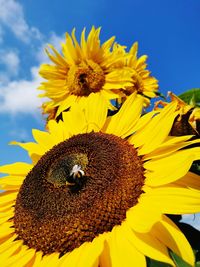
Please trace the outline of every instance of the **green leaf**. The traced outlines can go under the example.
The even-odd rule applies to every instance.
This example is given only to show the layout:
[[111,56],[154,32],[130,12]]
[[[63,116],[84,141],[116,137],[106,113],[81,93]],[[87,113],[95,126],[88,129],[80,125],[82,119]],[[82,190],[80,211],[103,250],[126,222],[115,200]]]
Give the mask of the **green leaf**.
[[200,88],[194,88],[196,89],[191,89],[187,91],[180,95],[179,94],[179,98],[183,99],[182,100],[188,104],[196,106],[200,106]]
[[176,265],[178,267],[190,267],[192,266],[187,263],[177,255],[173,252],[170,251],[170,255],[172,259]]
[[[200,250],[194,250],[195,257],[196,259],[196,263],[200,264]],[[199,264],[199,266],[200,266],[200,265]]]
[[147,267],[170,267],[172,266],[166,263],[161,262],[148,258],[147,261]]

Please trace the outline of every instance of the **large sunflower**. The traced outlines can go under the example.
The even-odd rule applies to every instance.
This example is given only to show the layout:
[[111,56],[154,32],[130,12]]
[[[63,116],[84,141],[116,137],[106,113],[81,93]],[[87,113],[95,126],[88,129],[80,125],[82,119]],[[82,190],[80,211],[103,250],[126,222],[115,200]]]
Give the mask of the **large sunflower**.
[[[49,118],[53,119],[58,116],[63,111],[69,108],[73,102],[77,102],[84,105],[91,93],[96,93],[99,97],[103,95],[105,99],[105,103],[110,106],[109,100],[114,99],[119,97],[120,91],[119,89],[132,85],[131,71],[123,65],[124,59],[128,55],[119,53],[116,44],[114,49],[112,49],[115,38],[112,37],[101,45],[99,37],[100,33],[100,28],[93,27],[85,40],[85,28],[82,33],[80,44],[78,42],[75,36],[75,30],[73,30],[71,36],[66,32],[66,43],[62,45],[62,54],[59,54],[51,44],[50,46],[52,53],[47,50],[46,51],[53,64],[54,65],[42,64],[39,72],[42,77],[47,80],[40,85],[39,89],[46,91],[41,96],[50,98],[51,100],[43,104],[43,112],[49,114]],[[117,65],[121,62],[119,69]]]
[[19,162],[1,167],[0,171],[10,175],[0,179],[1,189],[5,190],[0,197],[0,260],[4,267],[19,266],[60,266],[99,267],[146,266],[146,256],[175,266],[169,255],[169,249],[180,255],[189,265],[194,266],[194,256],[191,248],[185,237],[172,221],[165,214],[178,214],[200,212],[200,187],[199,176],[188,172],[193,160],[199,159],[200,147],[185,149],[185,147],[198,141],[190,141],[191,136],[177,137],[169,137],[168,135],[176,114],[176,103],[169,104],[159,113],[149,113],[140,118],[143,102],[142,97],[131,94],[116,115],[107,118],[107,108],[102,97],[92,94],[87,107],[81,109],[76,105],[67,112],[63,112],[63,120],[58,123],[54,121],[49,122],[49,133],[33,129],[33,135],[37,143],[15,143],[27,150],[32,160],[32,164]]

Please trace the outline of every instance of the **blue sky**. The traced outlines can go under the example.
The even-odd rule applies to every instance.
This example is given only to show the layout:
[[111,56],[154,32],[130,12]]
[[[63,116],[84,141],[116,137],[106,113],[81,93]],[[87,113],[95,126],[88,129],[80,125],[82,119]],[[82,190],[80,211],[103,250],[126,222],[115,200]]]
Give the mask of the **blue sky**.
[[165,1],[153,0],[132,0],[122,1],[100,0],[96,1],[86,0],[60,0],[54,1],[42,0],[38,1],[30,0],[0,0],[0,150],[0,165],[17,161],[29,161],[28,157],[23,150],[15,146],[8,146],[8,142],[12,140],[23,141],[32,141],[31,128],[44,129],[44,119],[40,114],[41,99],[37,98],[38,91],[35,89],[39,86],[41,79],[38,74],[38,66],[47,60],[43,50],[47,43],[51,43],[58,47],[64,38],[64,33],[76,27],[78,36],[85,25],[89,30],[92,25],[102,26],[101,38],[102,42],[115,34],[118,43],[125,45],[129,48],[135,40],[139,42],[139,55],[148,54],[148,67],[152,73],[159,81],[161,92],[165,94],[170,90],[178,94],[188,89],[200,87],[200,77],[199,73],[200,51],[199,47],[200,41],[200,0],[169,0]]
[[107,0],[92,1],[80,0],[75,1],[67,0],[48,1],[44,0],[39,1],[27,0],[0,0],[0,117],[1,121],[0,126],[0,145],[2,153],[0,155],[0,164],[8,163],[21,160],[28,160],[26,154],[18,148],[6,144],[11,140],[28,141],[32,139],[31,132],[32,128],[44,129],[44,120],[41,116],[39,107],[42,101],[36,97],[38,93],[37,88],[41,80],[38,74],[38,68],[41,63],[47,61],[44,49],[47,43],[52,43],[59,47],[66,31],[70,32],[76,26],[78,36],[85,25],[89,30],[92,25],[102,26],[101,36],[102,42],[114,34],[119,43],[130,47],[134,41],[139,41],[139,55],[148,54],[148,66],[152,73],[159,81],[161,91],[166,94],[167,90],[172,90],[178,94],[188,89],[198,87],[200,83],[199,67],[200,57],[200,52],[199,48],[200,38],[199,26],[200,22],[200,1],[172,0],[165,1],[129,0],[124,2]]
[[77,37],[85,26],[89,29],[93,25],[102,27],[101,36],[102,42],[114,34],[119,43],[130,47],[133,42],[139,41],[139,55],[145,54],[149,55],[148,65],[153,74],[159,81],[161,91],[166,94],[167,90],[172,90],[178,94],[188,89],[198,87],[200,83],[199,69],[200,55],[199,46],[200,40],[199,23],[200,2],[192,0],[144,1],[128,1],[124,2],[104,0],[96,1],[68,1],[61,0],[53,1],[44,0],[40,1],[26,0],[19,1],[9,0],[0,0],[0,102],[1,106],[0,111],[1,122],[0,126],[1,134],[0,144],[3,151],[0,156],[0,164],[17,160],[28,159],[15,147],[7,147],[7,143],[13,139],[29,141],[31,137],[31,128],[44,128],[44,120],[41,116],[39,107],[42,102],[36,97],[38,93],[37,88],[41,80],[38,74],[38,68],[41,63],[47,61],[44,49],[47,43],[52,43],[58,47],[63,39],[66,31],[71,32],[72,28],[77,27]]

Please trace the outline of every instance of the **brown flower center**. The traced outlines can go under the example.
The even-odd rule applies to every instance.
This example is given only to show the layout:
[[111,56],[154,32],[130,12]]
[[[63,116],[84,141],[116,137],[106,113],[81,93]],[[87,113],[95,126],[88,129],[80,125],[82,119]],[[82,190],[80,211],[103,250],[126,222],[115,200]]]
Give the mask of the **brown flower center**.
[[187,113],[180,116],[179,114],[175,119],[171,130],[170,135],[175,136],[192,135],[197,135],[197,137],[199,132],[200,134],[200,126],[197,122],[196,132],[190,124],[189,122],[189,118],[192,112],[192,109],[187,112]]
[[138,155],[136,149],[125,140],[111,134],[97,133],[89,133],[76,135],[54,147],[41,158],[26,177],[17,197],[15,208],[14,225],[18,238],[23,240],[26,245],[47,254],[58,252],[62,255],[78,247],[86,241],[91,241],[100,234],[110,231],[116,225],[120,225],[126,217],[126,211],[133,206],[137,204],[138,198],[142,193],[142,187],[144,183],[144,173],[142,161]]
[[87,60],[87,63],[82,63],[78,65],[75,65],[70,68],[68,72],[67,81],[68,88],[72,95],[73,94],[79,96],[87,96],[91,93],[94,92],[99,92],[102,88],[105,82],[105,76],[103,71],[99,65],[90,60]]
[[139,94],[143,94],[144,90],[144,87],[142,77],[136,72],[138,71],[131,70],[135,72],[134,73],[132,77],[133,81],[133,86],[126,87],[126,89],[122,91],[124,92],[126,96],[128,96],[134,92],[136,91]]

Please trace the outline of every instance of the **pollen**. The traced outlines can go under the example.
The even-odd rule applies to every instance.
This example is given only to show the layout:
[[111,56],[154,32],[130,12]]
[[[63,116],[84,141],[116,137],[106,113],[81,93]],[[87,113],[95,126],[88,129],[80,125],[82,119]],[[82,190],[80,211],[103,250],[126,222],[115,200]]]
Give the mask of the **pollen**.
[[82,62],[81,64],[72,66],[69,70],[68,73],[67,80],[68,88],[72,95],[73,94],[79,96],[87,96],[91,93],[99,92],[102,88],[105,82],[105,76],[103,71],[99,65],[95,63],[91,60],[87,60],[87,63]]

